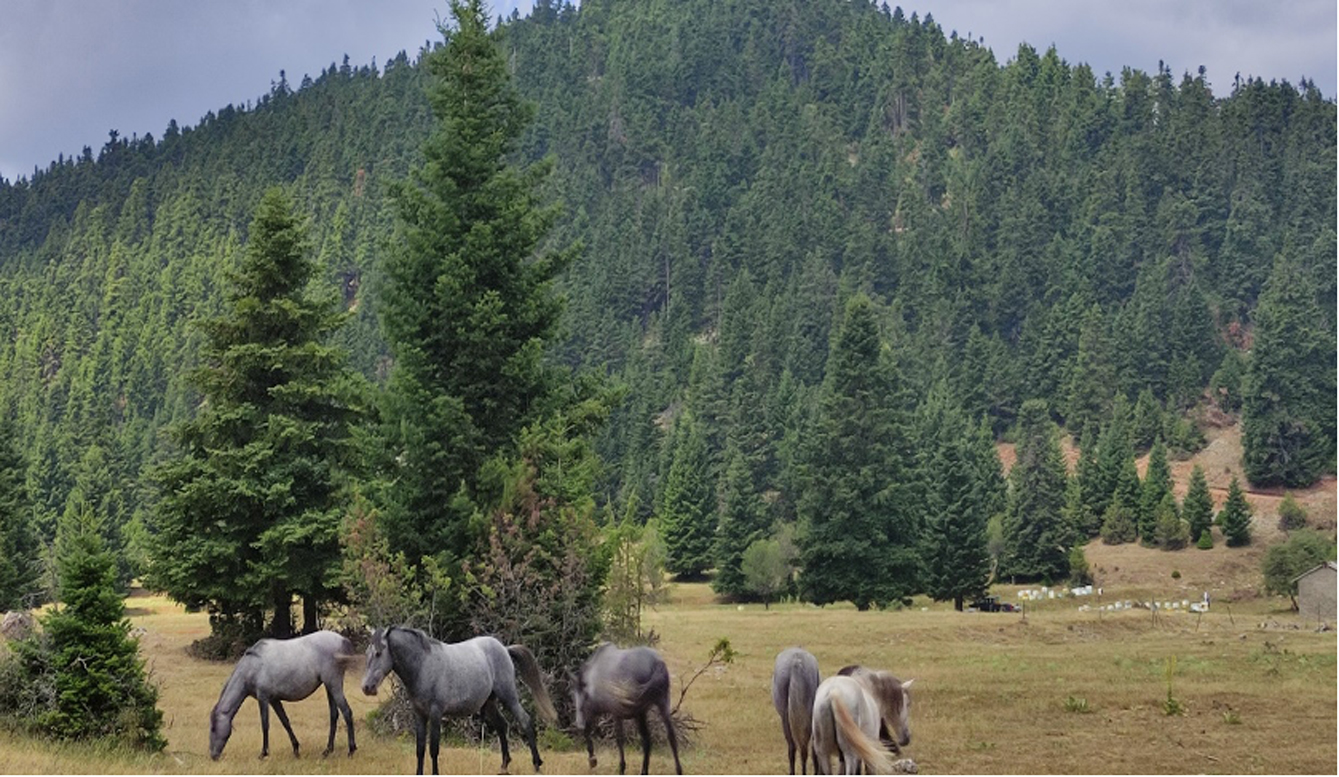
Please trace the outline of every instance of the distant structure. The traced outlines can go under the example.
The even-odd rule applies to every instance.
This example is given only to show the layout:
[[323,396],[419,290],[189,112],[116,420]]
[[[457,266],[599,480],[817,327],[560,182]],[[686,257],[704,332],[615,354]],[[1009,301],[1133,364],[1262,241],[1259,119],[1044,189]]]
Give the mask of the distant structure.
[[1330,623],[1336,621],[1336,586],[1337,574],[1336,562],[1327,561],[1294,578],[1298,589],[1297,599],[1299,613],[1306,617]]

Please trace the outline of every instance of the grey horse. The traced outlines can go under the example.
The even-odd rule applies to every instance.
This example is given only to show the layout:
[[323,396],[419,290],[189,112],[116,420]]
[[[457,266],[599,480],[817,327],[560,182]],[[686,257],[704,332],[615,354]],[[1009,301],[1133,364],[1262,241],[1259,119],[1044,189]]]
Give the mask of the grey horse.
[[[797,750],[799,754],[801,773],[806,773],[809,759],[813,709],[815,696],[820,680],[818,662],[813,655],[799,647],[791,647],[784,650],[777,656],[772,679],[772,698],[774,706],[781,719],[783,733],[787,742],[790,774],[794,776]],[[817,774],[817,756],[815,755],[815,769]]]
[[492,636],[481,636],[459,643],[442,643],[419,630],[399,625],[374,631],[367,652],[367,667],[362,686],[364,693],[374,695],[385,676],[394,670],[407,692],[416,716],[417,774],[423,774],[425,743],[429,738],[433,774],[438,774],[441,717],[480,714],[499,735],[502,757],[502,770],[505,774],[511,760],[507,742],[507,725],[497,708],[499,703],[508,709],[524,733],[537,771],[543,763],[537,749],[534,724],[520,703],[516,685],[518,675],[533,694],[539,714],[552,723],[558,719],[532,652],[520,645],[505,646]]
[[831,774],[831,757],[836,754],[841,758],[842,770],[847,775],[859,774],[862,765],[869,773],[887,774],[893,771],[893,759],[878,738],[881,715],[878,701],[871,695],[866,686],[854,677],[837,675],[822,681],[816,694],[813,712],[813,745],[817,774]]
[[592,737],[595,720],[601,714],[610,714],[614,721],[615,735],[619,753],[619,775],[626,771],[622,720],[636,718],[643,745],[643,762],[641,774],[648,774],[651,743],[646,712],[654,706],[664,723],[675,763],[676,774],[683,774],[669,702],[670,678],[666,665],[657,652],[647,646],[622,649],[605,642],[588,659],[572,683],[576,727],[584,731],[590,767],[595,768],[597,764]]
[[901,748],[910,745],[909,713],[911,704],[910,689],[915,679],[903,682],[887,671],[875,670],[859,665],[850,665],[838,670],[838,676],[849,676],[861,682],[878,704],[880,711],[879,737],[884,746],[895,753],[901,754]]
[[346,724],[350,757],[356,750],[352,713],[343,693],[343,680],[346,666],[358,659],[349,639],[331,631],[320,631],[289,640],[262,639],[245,652],[226,683],[210,715],[210,757],[215,760],[219,758],[232,732],[232,722],[238,710],[247,697],[255,697],[259,705],[263,740],[261,758],[267,757],[269,749],[269,709],[271,705],[289,736],[295,757],[299,755],[299,742],[294,734],[282,702],[304,700],[323,684],[326,688],[330,718],[329,740],[323,756],[333,751],[338,718],[342,711]]

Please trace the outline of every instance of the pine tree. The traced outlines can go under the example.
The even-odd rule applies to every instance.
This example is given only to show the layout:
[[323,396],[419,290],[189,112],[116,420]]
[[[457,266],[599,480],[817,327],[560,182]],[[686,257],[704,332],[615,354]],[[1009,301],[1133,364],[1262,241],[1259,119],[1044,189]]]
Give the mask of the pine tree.
[[1223,508],[1218,517],[1218,522],[1222,528],[1226,543],[1230,547],[1244,546],[1251,542],[1251,532],[1252,512],[1237,478],[1234,476],[1229,486],[1228,494]]
[[1171,493],[1172,483],[1170,468],[1161,438],[1157,438],[1153,445],[1145,475],[1141,487],[1139,506],[1139,532],[1146,545],[1155,545],[1153,538],[1158,525],[1157,511],[1165,496]]
[[0,611],[26,609],[35,606],[40,587],[40,544],[32,518],[32,508],[27,494],[23,461],[15,445],[13,423],[0,419]]
[[538,206],[538,191],[550,168],[545,163],[521,169],[507,163],[534,112],[513,87],[506,57],[494,38],[481,0],[453,1],[449,7],[457,28],[447,34],[447,44],[426,55],[424,66],[433,79],[428,98],[437,123],[423,147],[423,163],[392,191],[399,219],[398,239],[385,261],[385,280],[379,305],[382,326],[395,362],[390,379],[385,430],[397,482],[387,493],[386,528],[393,549],[414,560],[437,555],[448,567],[469,555],[478,540],[469,518],[490,496],[480,493],[480,470],[488,459],[513,449],[518,432],[548,411],[562,376],[558,368],[544,359],[545,346],[554,338],[563,303],[550,291],[553,279],[570,261],[574,253],[541,251],[540,244],[556,217],[556,208]]
[[1193,469],[1185,498],[1182,504],[1182,517],[1187,522],[1191,536],[1198,538],[1209,529],[1213,521],[1213,505],[1204,471],[1201,466],[1196,465]]
[[747,461],[737,445],[732,443],[727,448],[726,458],[727,462],[720,500],[721,511],[717,527],[713,553],[717,572],[712,582],[713,591],[731,597],[747,593],[748,585],[742,566],[744,552],[753,543],[766,537],[769,527],[766,506],[753,486],[752,476]]
[[848,599],[861,609],[901,601],[920,588],[916,544],[918,533],[912,508],[905,502],[898,484],[905,480],[907,466],[895,454],[906,434],[887,398],[893,394],[893,379],[884,360],[871,300],[858,293],[846,305],[843,321],[830,352],[817,415],[803,455],[804,474],[797,507],[800,521],[801,589],[803,597],[819,605]]
[[956,610],[962,611],[965,599],[983,595],[989,586],[990,559],[986,544],[986,526],[991,514],[991,495],[988,462],[980,460],[976,437],[961,410],[951,396],[946,383],[937,383],[917,412],[917,447],[920,453],[918,464],[919,474],[923,480],[924,508],[923,527],[924,589],[936,601],[953,601]]
[[708,452],[701,426],[686,409],[675,421],[673,455],[659,510],[661,531],[667,550],[666,568],[669,572],[682,576],[691,577],[699,575],[711,566],[713,545],[716,531],[716,496],[708,478]]
[[1306,487],[1334,463],[1336,426],[1335,403],[1336,352],[1334,331],[1321,325],[1324,319],[1316,299],[1315,284],[1286,249],[1278,258],[1253,316],[1255,323],[1254,343],[1244,379],[1242,417],[1243,464],[1248,482],[1262,486]]
[[1164,550],[1179,550],[1187,546],[1191,540],[1191,536],[1188,524],[1179,515],[1173,494],[1168,492],[1154,509],[1154,521],[1153,544]]
[[228,290],[229,309],[206,325],[205,365],[191,376],[206,398],[198,415],[175,428],[179,453],[155,473],[162,494],[149,579],[180,603],[209,607],[216,636],[224,624],[240,623],[245,631],[258,631],[263,610],[273,613],[270,631],[278,637],[292,634],[291,604],[294,593],[304,598],[305,631],[316,630],[319,605],[341,597],[339,540],[341,472],[349,466],[349,429],[356,402],[343,351],[325,343],[344,318],[329,299],[314,298],[307,289],[314,270],[308,255],[305,232],[285,195],[270,189],[257,207],[243,264]]
[[162,713],[156,707],[158,692],[149,682],[124,613],[124,605],[115,583],[115,558],[105,547],[99,522],[87,505],[71,507],[62,518],[57,543],[60,606],[41,619],[51,643],[55,705],[36,725],[58,738],[91,739],[110,737],[152,751],[162,750],[166,743],[161,734]]
[[1028,400],[1020,410],[1017,460],[1009,476],[1009,499],[1004,521],[1006,549],[1004,573],[1032,579],[1062,580],[1068,575],[1068,555],[1074,539],[1069,533],[1063,518],[1067,474],[1057,439],[1058,433],[1044,400]]

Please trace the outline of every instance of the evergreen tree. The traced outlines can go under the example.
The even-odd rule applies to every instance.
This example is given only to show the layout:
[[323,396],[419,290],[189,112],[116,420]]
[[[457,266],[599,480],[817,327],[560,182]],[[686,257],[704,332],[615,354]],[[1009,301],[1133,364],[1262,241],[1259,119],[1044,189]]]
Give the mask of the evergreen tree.
[[1230,484],[1226,500],[1217,520],[1221,527],[1228,547],[1236,547],[1251,543],[1251,530],[1252,512],[1238,481],[1235,475]]
[[1080,447],[1080,455],[1073,480],[1082,506],[1081,511],[1077,505],[1070,512],[1077,522],[1083,536],[1091,538],[1098,533],[1103,515],[1110,500],[1110,490],[1105,490],[1106,482],[1100,467],[1095,432],[1086,429]]
[[1334,466],[1336,425],[1335,404],[1336,352],[1334,331],[1324,327],[1313,281],[1286,250],[1279,255],[1253,316],[1256,324],[1254,342],[1244,381],[1242,419],[1243,464],[1248,482],[1261,486],[1309,487],[1322,472]]
[[492,500],[480,491],[480,471],[486,460],[513,449],[518,432],[550,409],[561,376],[557,367],[543,360],[546,345],[555,335],[563,304],[551,290],[553,278],[569,263],[573,253],[538,250],[555,218],[557,209],[537,205],[538,191],[549,170],[547,163],[520,168],[507,163],[533,113],[512,84],[506,58],[490,31],[482,0],[449,4],[457,28],[446,34],[448,44],[426,55],[425,66],[433,81],[428,98],[438,123],[423,147],[424,163],[392,191],[399,219],[398,239],[387,260],[378,311],[395,362],[389,385],[386,434],[394,460],[395,488],[387,490],[386,527],[393,550],[405,552],[411,561],[434,556],[448,569],[470,554],[477,540],[469,516]]
[[1057,429],[1050,419],[1046,403],[1041,400],[1028,400],[1020,410],[1017,460],[1009,476],[1009,499],[1004,521],[1006,549],[1004,573],[1031,579],[1063,580],[1068,574],[1068,558],[1073,539],[1065,525],[1063,515],[1067,474],[1057,439]]
[[1184,548],[1189,544],[1191,536],[1188,524],[1181,518],[1178,512],[1173,494],[1168,492],[1154,509],[1154,517],[1153,544],[1164,550],[1179,550]]
[[1163,416],[1161,407],[1150,389],[1145,388],[1140,391],[1135,404],[1131,424],[1131,435],[1134,446],[1138,450],[1149,448],[1158,436],[1163,426]]
[[1108,416],[1111,388],[1114,384],[1114,373],[1110,360],[1110,348],[1106,336],[1106,321],[1099,306],[1094,304],[1084,317],[1078,343],[1078,350],[1069,369],[1069,378],[1064,409],[1066,426],[1076,439],[1080,439],[1087,431],[1097,429],[1104,418]]
[[1204,470],[1197,464],[1192,471],[1186,495],[1182,504],[1182,517],[1187,522],[1191,536],[1198,538],[1209,529],[1213,521],[1213,505]]
[[32,519],[32,508],[27,495],[23,460],[19,455],[13,438],[14,426],[8,420],[0,420],[0,611],[26,609],[36,606],[40,588],[40,544]]
[[901,601],[919,589],[919,570],[915,545],[918,533],[912,508],[905,501],[899,484],[905,481],[907,466],[894,454],[905,431],[889,402],[893,379],[884,360],[871,300],[858,293],[846,305],[843,321],[830,351],[817,416],[805,449],[803,483],[797,506],[800,521],[801,589],[803,597],[820,605],[849,599],[860,609]]
[[716,531],[716,496],[709,480],[708,450],[701,426],[686,409],[675,421],[673,455],[662,497],[662,504],[659,512],[661,532],[667,549],[666,569],[673,574],[690,577],[699,575],[711,566],[713,545]]
[[1171,493],[1172,483],[1170,468],[1162,441],[1160,437],[1154,442],[1141,488],[1139,507],[1139,533],[1147,546],[1155,544],[1153,538],[1158,524],[1157,511],[1165,496]]
[[742,566],[744,551],[755,542],[766,537],[769,525],[765,504],[754,488],[748,463],[738,447],[732,444],[727,447],[727,464],[719,502],[721,511],[717,527],[714,548],[716,574],[712,582],[713,591],[728,597],[738,596],[748,592],[748,583]]
[[294,593],[304,598],[304,631],[316,631],[319,605],[340,597],[338,528],[343,512],[338,493],[349,456],[349,429],[355,403],[343,351],[324,342],[344,319],[330,301],[313,297],[307,290],[313,271],[304,233],[285,194],[271,189],[258,206],[243,262],[228,292],[229,310],[206,325],[205,365],[192,375],[207,400],[196,417],[176,427],[179,454],[156,472],[162,495],[150,580],[183,604],[210,608],[215,631],[241,620],[245,631],[258,631],[263,610],[272,612],[271,634],[282,637],[292,634],[291,605]]
[[918,464],[924,498],[923,536],[924,590],[936,601],[953,601],[956,610],[962,611],[965,599],[978,597],[988,591],[990,560],[986,545],[986,526],[990,516],[991,500],[987,462],[980,461],[974,435],[966,418],[951,396],[946,383],[937,383],[917,412]]
[[36,725],[59,739],[95,739],[109,737],[152,751],[162,750],[166,743],[161,734],[162,713],[156,707],[158,691],[148,680],[136,640],[130,636],[130,622],[124,618],[124,605],[115,583],[115,557],[105,548],[98,520],[86,505],[71,507],[62,518],[57,544],[60,605],[41,619],[51,643],[55,704]]
[[1280,530],[1289,531],[1305,528],[1307,524],[1307,513],[1296,501],[1291,493],[1286,493],[1278,508],[1279,521],[1278,525]]

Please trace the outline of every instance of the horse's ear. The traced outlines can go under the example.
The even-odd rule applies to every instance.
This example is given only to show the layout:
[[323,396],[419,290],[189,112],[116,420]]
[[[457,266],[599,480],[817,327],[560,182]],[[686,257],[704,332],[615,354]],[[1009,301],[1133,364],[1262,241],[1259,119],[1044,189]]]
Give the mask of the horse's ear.
[[902,687],[904,690],[908,690],[914,682],[914,677],[913,679],[902,682]]

